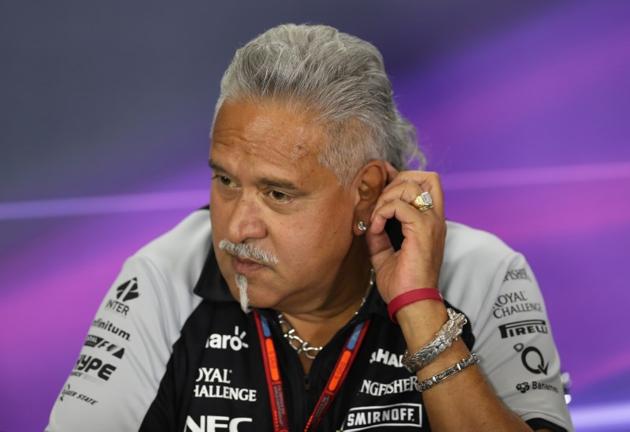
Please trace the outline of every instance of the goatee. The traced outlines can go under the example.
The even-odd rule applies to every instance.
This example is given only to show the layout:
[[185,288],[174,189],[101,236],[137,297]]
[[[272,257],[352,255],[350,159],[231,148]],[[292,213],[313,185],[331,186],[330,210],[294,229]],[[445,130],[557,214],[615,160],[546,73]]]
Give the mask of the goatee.
[[249,304],[248,291],[247,292],[248,286],[248,281],[245,275],[237,273],[235,276],[235,281],[237,286],[239,290],[239,299],[241,308],[245,314],[250,312]]

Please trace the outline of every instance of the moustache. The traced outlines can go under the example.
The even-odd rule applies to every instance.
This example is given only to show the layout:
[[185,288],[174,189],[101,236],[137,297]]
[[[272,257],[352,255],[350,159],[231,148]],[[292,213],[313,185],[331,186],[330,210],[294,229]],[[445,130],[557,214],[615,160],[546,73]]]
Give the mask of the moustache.
[[224,239],[219,242],[219,248],[231,255],[242,259],[246,259],[258,262],[259,264],[270,265],[274,265],[278,263],[278,258],[272,253],[247,243],[234,243],[228,240]]

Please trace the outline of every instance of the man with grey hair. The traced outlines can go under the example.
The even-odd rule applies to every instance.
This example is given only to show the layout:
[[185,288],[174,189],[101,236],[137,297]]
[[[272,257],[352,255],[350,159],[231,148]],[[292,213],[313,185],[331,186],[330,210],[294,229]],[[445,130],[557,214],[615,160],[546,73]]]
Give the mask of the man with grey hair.
[[246,431],[346,430],[482,431],[572,430],[560,379],[560,366],[540,291],[525,259],[492,235],[444,220],[444,198],[437,173],[407,170],[410,159],[424,159],[417,149],[414,127],[398,113],[380,53],[372,44],[327,26],[281,25],[265,32],[238,50],[224,75],[212,125],[210,163],[213,172],[210,206],[192,213],[175,228],[131,256],[98,311],[79,358],[54,407],[47,430]]

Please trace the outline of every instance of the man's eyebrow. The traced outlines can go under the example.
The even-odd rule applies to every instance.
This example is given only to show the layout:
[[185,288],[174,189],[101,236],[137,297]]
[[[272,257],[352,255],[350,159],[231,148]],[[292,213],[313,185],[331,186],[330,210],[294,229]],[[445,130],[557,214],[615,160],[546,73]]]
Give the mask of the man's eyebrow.
[[[294,192],[300,192],[301,189],[291,182],[287,180],[280,179],[267,177],[264,177],[257,179],[257,184],[264,186],[278,188]],[[224,168],[220,165],[211,159],[209,161],[209,165],[212,170],[224,173],[229,174],[229,171]]]
[[258,180],[258,183],[262,185],[294,192],[300,192],[300,189],[290,181],[278,179],[270,178],[263,177]]
[[208,163],[210,168],[214,171],[219,171],[227,173],[228,171],[211,159],[209,159]]

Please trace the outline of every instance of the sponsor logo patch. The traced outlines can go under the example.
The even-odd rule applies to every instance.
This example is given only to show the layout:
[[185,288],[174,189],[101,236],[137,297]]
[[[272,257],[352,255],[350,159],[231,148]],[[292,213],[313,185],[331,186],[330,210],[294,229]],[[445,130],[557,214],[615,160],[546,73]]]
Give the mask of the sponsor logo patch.
[[187,416],[185,425],[184,432],[213,432],[220,430],[232,432],[239,432],[239,428],[242,423],[252,423],[254,419],[246,417],[239,417],[231,418],[227,416],[221,416],[208,415],[199,417],[197,422],[192,416]]
[[126,317],[130,309],[127,302],[139,297],[137,278],[134,277],[130,280],[125,282],[116,288],[116,299],[108,299],[105,305],[105,309],[112,311]]
[[401,354],[392,353],[386,350],[379,348],[378,350],[371,353],[370,360],[370,364],[377,362],[388,366],[392,366],[398,368],[403,368],[402,359],[403,355]]
[[234,351],[239,351],[243,349],[249,348],[248,343],[244,341],[247,335],[245,331],[240,332],[239,326],[235,326],[233,335],[214,333],[207,338],[205,346],[206,349],[222,349],[220,350],[230,349]]
[[100,318],[93,321],[92,326],[101,329],[120,337],[128,341],[130,340],[130,334],[127,332],[115,326],[112,322],[104,320]]
[[116,298],[121,301],[126,302],[134,299],[139,297],[138,288],[137,278],[135,277],[130,280],[125,282],[116,288]]
[[499,295],[493,304],[492,313],[495,318],[500,319],[508,317],[514,314],[529,312],[542,312],[542,307],[540,303],[536,302],[530,302],[527,297],[524,291],[517,291]]
[[73,398],[81,401],[86,403],[90,405],[94,405],[98,403],[98,401],[88,396],[81,393],[75,392],[77,391],[72,390],[70,384],[67,384],[60,394],[59,400],[62,402],[69,399]]
[[415,386],[417,379],[414,375],[407,378],[398,379],[388,383],[383,383],[366,379],[363,380],[359,392],[373,396],[379,396],[416,391]]
[[108,381],[112,374],[116,369],[115,365],[103,362],[100,358],[84,354],[81,354],[78,359],[72,372],[72,375],[80,377],[88,377],[92,378],[96,377],[104,381]]
[[379,406],[368,406],[351,408],[346,417],[342,429],[345,432],[349,432],[367,430],[383,430],[383,428],[400,427],[411,427],[419,429],[422,427],[422,417],[421,404],[409,403],[400,403],[396,404]]
[[505,282],[515,280],[532,280],[527,272],[526,268],[519,268],[521,269],[516,269],[508,270],[505,275],[503,281]]
[[537,333],[548,334],[548,329],[546,321],[541,319],[534,319],[528,320],[517,321],[498,326],[501,337],[503,339]]
[[84,342],[84,346],[104,350],[109,353],[113,356],[122,359],[124,355],[125,349],[110,342],[104,338],[90,334],[89,334]]
[[534,374],[542,374],[547,375],[549,363],[545,361],[543,355],[539,349],[535,347],[531,346],[526,347],[521,343],[519,343],[514,346],[515,351],[521,353],[521,360],[524,367],[530,372]]
[[199,367],[198,373],[193,390],[194,397],[199,398],[208,398],[234,400],[250,402],[257,402],[257,390],[248,388],[235,387],[231,385],[231,380],[232,370],[228,369],[207,367]]
[[539,381],[533,381],[529,382],[524,382],[516,384],[515,388],[520,392],[524,394],[530,391],[538,391],[542,390],[547,391],[552,391],[555,393],[560,393],[559,389],[556,386]]

